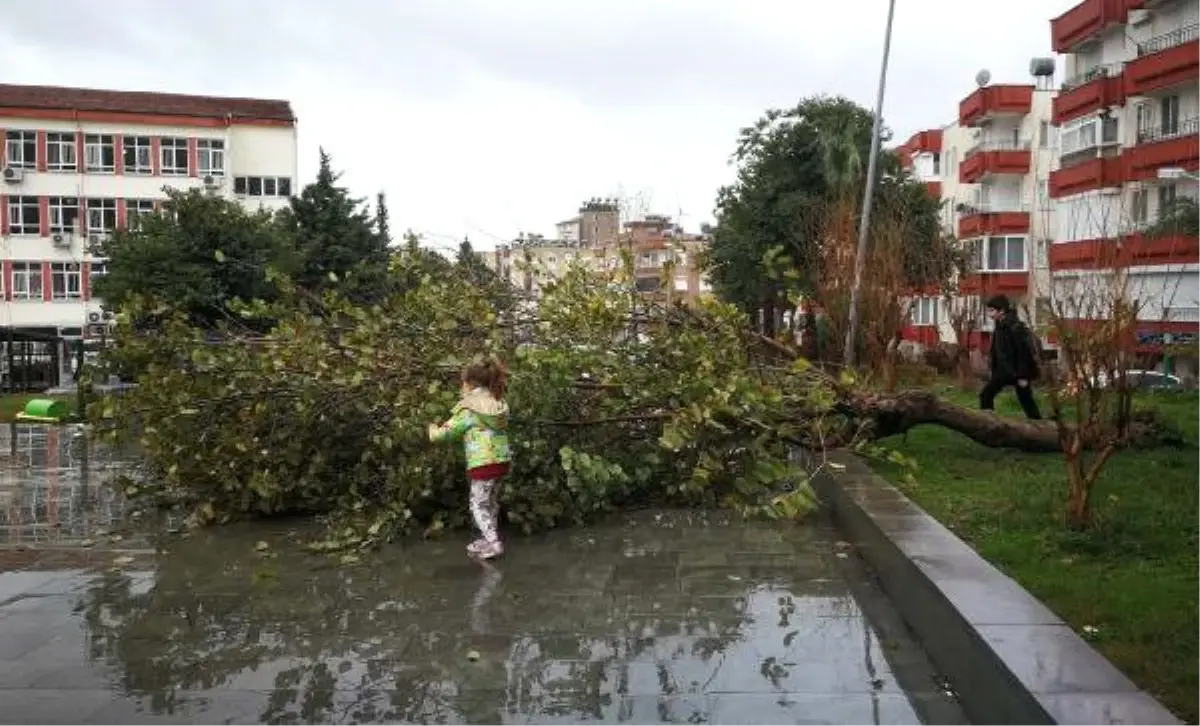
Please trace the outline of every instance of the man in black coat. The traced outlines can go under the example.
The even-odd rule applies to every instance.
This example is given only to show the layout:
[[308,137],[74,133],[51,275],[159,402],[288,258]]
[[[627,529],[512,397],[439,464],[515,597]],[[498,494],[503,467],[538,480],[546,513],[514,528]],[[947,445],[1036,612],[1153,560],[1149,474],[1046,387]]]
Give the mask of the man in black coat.
[[993,410],[995,397],[1005,386],[1014,386],[1018,401],[1028,419],[1041,419],[1041,415],[1032,391],[1032,383],[1039,375],[1038,364],[1031,331],[1020,319],[1005,295],[996,295],[986,302],[987,313],[995,323],[989,355],[990,379],[980,392],[980,407],[984,410]]

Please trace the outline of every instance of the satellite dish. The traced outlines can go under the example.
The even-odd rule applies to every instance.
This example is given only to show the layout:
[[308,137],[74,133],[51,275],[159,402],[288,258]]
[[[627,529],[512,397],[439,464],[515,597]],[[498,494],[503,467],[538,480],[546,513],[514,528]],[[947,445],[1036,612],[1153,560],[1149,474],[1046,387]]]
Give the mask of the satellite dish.
[[985,87],[990,82],[991,78],[990,70],[982,69],[976,74],[975,79],[976,82],[979,87]]

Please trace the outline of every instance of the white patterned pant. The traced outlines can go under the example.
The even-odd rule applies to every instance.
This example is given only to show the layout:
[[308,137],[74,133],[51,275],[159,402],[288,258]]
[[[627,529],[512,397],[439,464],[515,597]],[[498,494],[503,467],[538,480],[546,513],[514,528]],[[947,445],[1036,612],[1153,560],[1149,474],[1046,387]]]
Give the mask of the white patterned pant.
[[470,484],[469,506],[474,521],[484,540],[490,543],[498,541],[498,525],[499,505],[498,498],[500,479],[490,480],[472,480]]

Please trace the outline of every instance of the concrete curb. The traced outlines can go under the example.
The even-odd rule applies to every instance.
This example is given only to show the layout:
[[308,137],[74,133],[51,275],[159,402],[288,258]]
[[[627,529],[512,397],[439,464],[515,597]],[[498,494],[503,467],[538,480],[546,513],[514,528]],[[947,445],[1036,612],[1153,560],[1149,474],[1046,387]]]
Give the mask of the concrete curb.
[[938,669],[951,680],[967,715],[975,723],[1048,724],[1175,724],[1182,723],[1153,698],[1141,690],[1045,606],[857,458],[849,455],[832,457],[824,467],[808,461],[814,487],[849,540],[854,542]]

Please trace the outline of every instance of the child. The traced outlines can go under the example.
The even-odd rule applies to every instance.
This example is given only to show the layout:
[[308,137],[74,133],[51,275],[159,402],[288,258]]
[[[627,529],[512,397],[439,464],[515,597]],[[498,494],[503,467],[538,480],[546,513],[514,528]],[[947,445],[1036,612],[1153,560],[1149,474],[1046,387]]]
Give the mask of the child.
[[498,494],[500,479],[508,472],[511,455],[506,431],[508,408],[502,399],[505,389],[507,372],[497,359],[477,359],[462,372],[462,398],[454,408],[450,419],[441,426],[430,424],[428,431],[432,443],[463,438],[467,462],[467,473],[470,480],[470,508],[474,521],[482,536],[467,546],[468,553],[486,560],[500,556],[504,549],[497,532],[499,511]]

